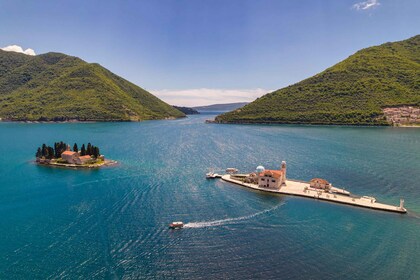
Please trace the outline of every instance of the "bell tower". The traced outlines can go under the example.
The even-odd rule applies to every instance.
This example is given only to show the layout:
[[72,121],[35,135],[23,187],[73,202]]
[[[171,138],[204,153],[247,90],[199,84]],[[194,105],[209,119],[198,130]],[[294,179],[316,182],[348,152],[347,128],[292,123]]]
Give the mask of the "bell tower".
[[283,182],[281,183],[285,183],[286,179],[286,161],[282,161],[281,165],[281,169],[283,172]]
[[404,199],[400,199],[400,207],[399,205],[400,210],[403,210],[404,208]]

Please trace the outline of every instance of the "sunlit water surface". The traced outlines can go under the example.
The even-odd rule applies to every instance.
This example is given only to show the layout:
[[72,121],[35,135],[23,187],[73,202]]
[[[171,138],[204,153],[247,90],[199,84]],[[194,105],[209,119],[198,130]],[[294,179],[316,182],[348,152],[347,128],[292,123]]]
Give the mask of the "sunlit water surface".
[[[58,278],[111,279],[133,278],[210,279],[420,279],[420,129],[404,128],[331,127],[319,126],[270,126],[205,124],[203,120],[214,116],[203,115],[172,121],[154,121],[138,123],[25,124],[21,123],[0,123],[0,279],[54,279]],[[288,163],[288,177],[305,180],[315,177],[326,178],[336,186],[345,188],[356,194],[374,196],[380,201],[397,205],[402,196],[410,213],[405,215],[370,210],[294,197],[266,195],[216,180],[207,180],[203,177],[209,168],[220,169],[236,167],[244,172],[253,170],[261,164],[268,168],[278,168],[282,159]],[[61,139],[69,143],[93,142],[107,157],[120,161],[120,166],[98,170],[70,170],[37,166],[32,163],[36,147],[44,143],[50,144]],[[184,230],[169,230],[167,224],[178,219],[188,224]]]

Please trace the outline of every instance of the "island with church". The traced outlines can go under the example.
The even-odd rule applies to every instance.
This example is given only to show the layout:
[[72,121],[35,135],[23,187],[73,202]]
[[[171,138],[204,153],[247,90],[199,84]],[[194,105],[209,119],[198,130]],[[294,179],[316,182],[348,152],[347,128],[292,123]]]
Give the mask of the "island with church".
[[99,147],[93,145],[90,143],[86,144],[88,145],[82,144],[80,150],[76,142],[71,150],[70,145],[62,141],[60,142],[55,142],[53,147],[43,144],[37,150],[35,155],[36,157],[36,163],[41,165],[62,167],[75,168],[98,168],[104,166],[108,166],[116,164],[117,162],[113,160],[105,159],[105,155],[101,155]]
[[225,181],[251,189],[268,193],[299,196],[309,198],[325,201],[350,205],[378,210],[402,213],[408,212],[404,206],[404,200],[400,198],[400,204],[396,206],[377,202],[375,198],[370,196],[360,196],[354,195],[347,190],[335,187],[325,179],[319,178],[312,178],[309,182],[305,181],[289,179],[286,176],[286,163],[284,160],[278,170],[272,170],[266,169],[262,166],[258,166],[253,173],[241,174],[237,173],[237,168],[228,168],[225,175],[221,175],[213,173],[207,173],[207,179],[220,178]]

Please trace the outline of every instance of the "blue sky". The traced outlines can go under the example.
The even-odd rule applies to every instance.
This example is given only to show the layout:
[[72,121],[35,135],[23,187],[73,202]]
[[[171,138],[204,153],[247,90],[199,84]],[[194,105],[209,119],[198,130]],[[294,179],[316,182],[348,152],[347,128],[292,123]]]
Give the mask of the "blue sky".
[[171,0],[133,1],[38,1],[0,0],[0,47],[19,45],[24,49],[31,48],[38,54],[54,51],[77,56],[89,62],[97,62],[119,75],[152,92],[171,104],[184,105],[198,105],[238,101],[249,101],[267,92],[292,84],[317,73],[347,57],[359,49],[392,41],[402,40],[420,33],[420,0],[332,0],[316,1],[226,0],[222,1],[214,0],[202,1],[198,0],[178,1]]

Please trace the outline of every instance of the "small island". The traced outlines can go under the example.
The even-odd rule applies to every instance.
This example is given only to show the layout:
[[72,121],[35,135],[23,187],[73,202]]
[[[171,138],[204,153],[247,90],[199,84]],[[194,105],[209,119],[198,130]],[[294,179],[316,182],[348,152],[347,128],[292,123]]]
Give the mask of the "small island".
[[62,141],[60,142],[56,142],[53,147],[42,144],[42,146],[38,148],[35,155],[36,157],[36,163],[42,165],[63,167],[74,168],[96,168],[104,166],[108,166],[116,164],[117,162],[113,160],[106,160],[104,155],[101,155],[98,147],[93,145],[90,143],[86,144],[88,145],[82,144],[80,151],[76,142],[73,146],[73,150],[71,150],[70,146]]
[[286,176],[287,171],[286,166],[286,162],[282,161],[280,169],[276,170],[267,170],[262,166],[258,166],[255,171],[247,174],[237,174],[237,168],[228,168],[225,175],[216,174],[212,172],[206,174],[206,179],[213,179],[220,178],[224,181],[239,185],[243,187],[268,193],[280,194],[298,196],[325,201],[361,207],[384,211],[394,212],[404,214],[408,212],[404,205],[404,199],[400,199],[399,206],[390,205],[377,202],[375,197],[367,196],[357,196],[343,189],[335,187],[325,179],[317,178],[310,179],[310,182],[298,180],[287,179]]

